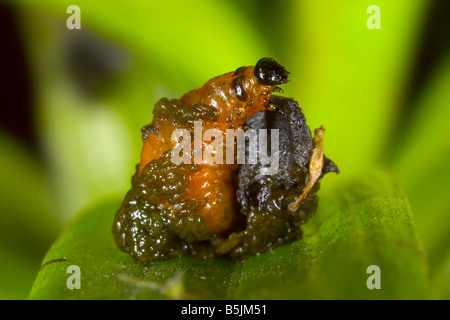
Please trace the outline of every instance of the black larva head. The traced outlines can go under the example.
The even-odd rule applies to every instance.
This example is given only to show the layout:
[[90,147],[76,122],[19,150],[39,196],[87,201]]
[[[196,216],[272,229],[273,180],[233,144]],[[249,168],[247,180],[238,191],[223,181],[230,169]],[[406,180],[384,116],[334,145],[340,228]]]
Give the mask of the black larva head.
[[277,85],[285,83],[289,81],[288,76],[289,72],[275,60],[271,58],[261,58],[257,63],[255,67],[254,72],[256,79],[261,83],[265,85]]

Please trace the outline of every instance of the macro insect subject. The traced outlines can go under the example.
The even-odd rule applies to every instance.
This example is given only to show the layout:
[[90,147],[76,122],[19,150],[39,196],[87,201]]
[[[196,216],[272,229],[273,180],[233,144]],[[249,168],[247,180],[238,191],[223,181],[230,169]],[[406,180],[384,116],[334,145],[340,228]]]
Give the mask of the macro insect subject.
[[[278,86],[289,81],[287,70],[272,58],[262,58],[254,66],[240,67],[234,71],[213,78],[200,87],[185,94],[179,99],[162,98],[154,106],[152,123],[142,129],[143,146],[140,161],[131,182],[131,187],[115,217],[112,230],[118,247],[139,261],[150,262],[185,256],[207,258],[225,256],[237,261],[244,261],[254,255],[260,254],[301,236],[301,226],[315,213],[318,202],[317,192],[323,175],[329,172],[339,173],[337,166],[323,154],[324,127],[316,129],[313,137],[297,101],[272,94],[283,91]],[[171,158],[172,150],[181,142],[173,138],[173,131],[181,129],[186,130],[194,137],[194,123],[202,121],[202,131],[213,129],[225,135],[228,130],[278,130],[278,150],[269,150],[278,157],[278,174],[267,175],[262,173],[268,165],[259,159],[256,163],[192,161],[175,164]],[[187,156],[193,160],[215,142],[211,139],[193,147]],[[242,153],[235,151],[234,158],[247,157],[252,146],[246,145]]]

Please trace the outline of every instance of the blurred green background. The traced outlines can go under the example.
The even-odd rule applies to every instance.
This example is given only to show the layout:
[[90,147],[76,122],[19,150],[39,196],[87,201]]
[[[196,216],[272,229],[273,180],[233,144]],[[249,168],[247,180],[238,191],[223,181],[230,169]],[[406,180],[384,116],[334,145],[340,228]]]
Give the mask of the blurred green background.
[[[421,0],[333,1],[295,0],[273,1],[265,0],[115,1],[10,0],[0,3],[1,75],[2,115],[0,125],[0,177],[0,299],[23,299],[27,297],[43,256],[62,228],[75,213],[86,206],[109,198],[121,199],[128,189],[141,148],[140,128],[151,121],[153,104],[162,96],[175,98],[216,76],[245,65],[252,65],[263,56],[276,57],[291,73],[291,82],[283,86],[285,96],[291,96],[298,100],[312,129],[324,124],[327,130],[325,145],[327,155],[339,165],[342,174],[357,174],[367,168],[383,166],[395,175],[408,196],[427,255],[430,282],[435,299],[450,299],[450,204],[448,197],[450,186],[450,125],[450,99],[449,2]],[[66,28],[67,6],[77,4],[81,10],[81,31]],[[365,11],[373,3],[380,7],[381,29],[368,29],[366,22],[371,14]]]

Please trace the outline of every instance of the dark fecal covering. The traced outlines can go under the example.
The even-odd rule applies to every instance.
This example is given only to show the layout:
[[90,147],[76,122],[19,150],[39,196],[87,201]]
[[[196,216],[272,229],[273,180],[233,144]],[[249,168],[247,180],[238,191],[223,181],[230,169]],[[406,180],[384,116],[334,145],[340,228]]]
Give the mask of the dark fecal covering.
[[[214,251],[209,245],[205,245],[203,240],[210,239],[212,235],[207,235],[203,219],[195,214],[202,205],[201,201],[183,200],[188,185],[184,173],[197,170],[197,165],[188,165],[182,164],[178,166],[172,163],[169,151],[159,159],[153,161],[146,166],[143,173],[139,177],[136,173],[132,179],[132,187],[126,195],[121,207],[116,214],[113,226],[113,233],[119,248],[141,261],[155,261],[188,255],[195,255],[205,257],[214,257]],[[171,207],[177,207],[176,217]],[[178,219],[180,215],[185,216],[183,220]],[[170,204],[162,207],[161,203]]]
[[193,106],[187,106],[183,104],[180,100],[176,99],[161,98],[155,105],[153,112],[154,119],[163,120],[168,120],[174,123],[188,127],[194,127],[194,121],[217,121],[217,112],[215,108],[205,105],[199,103]]
[[[159,121],[167,120],[180,127],[192,129],[195,121],[217,121],[217,110],[212,107],[201,104],[199,104],[192,106],[185,106],[180,100],[176,99],[161,98],[155,105],[153,112],[153,118]],[[157,130],[154,123],[149,125],[145,126],[141,129],[142,134],[142,138],[145,142],[150,132],[157,134]]]
[[[230,256],[235,260],[244,260],[253,255],[267,251],[283,243],[301,237],[300,225],[304,223],[315,213],[319,199],[315,194],[319,188],[319,180],[314,186],[310,193],[304,199],[296,212],[290,213],[287,208],[302,192],[307,182],[310,156],[314,146],[310,130],[306,123],[305,118],[297,102],[292,99],[272,96],[271,101],[275,110],[257,113],[247,123],[247,128],[256,129],[279,129],[279,166],[277,174],[267,175],[262,175],[260,170],[270,165],[263,165],[258,161],[257,165],[247,164],[240,165],[235,177],[235,183],[237,187],[236,194],[241,213],[246,217],[245,229],[234,234],[222,244],[222,251],[228,251]],[[322,175],[328,172],[338,172],[337,168],[331,160],[325,159]],[[268,132],[268,145],[271,145],[270,136]]]
[[[198,170],[199,166],[194,164],[190,165],[183,164],[177,165],[171,161],[171,151],[164,153],[158,160],[151,161],[138,175],[138,169],[132,179],[132,185],[115,217],[113,228],[113,233],[116,242],[121,250],[127,252],[138,260],[148,262],[189,255],[200,256],[204,258],[214,256],[214,250],[210,244],[204,241],[217,237],[207,233],[203,218],[195,214],[203,204],[201,199],[197,200],[193,199],[183,200],[187,190],[188,182],[185,174]],[[155,105],[152,116],[159,121],[168,120],[179,127],[193,128],[194,121],[215,121],[217,117],[217,112],[214,108],[200,104],[190,107],[186,106],[176,99],[161,98]],[[144,141],[150,133],[159,134],[153,123],[142,128],[142,135]]]

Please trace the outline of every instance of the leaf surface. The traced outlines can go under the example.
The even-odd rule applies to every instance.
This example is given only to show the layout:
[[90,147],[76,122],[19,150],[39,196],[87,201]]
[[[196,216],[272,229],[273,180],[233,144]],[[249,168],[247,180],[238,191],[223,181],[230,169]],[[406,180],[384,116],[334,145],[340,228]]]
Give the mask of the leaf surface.
[[[379,170],[362,177],[334,177],[324,179],[322,190],[318,193],[321,198],[316,216],[304,225],[304,238],[279,247],[270,252],[250,258],[244,264],[234,263],[226,259],[203,260],[194,258],[174,259],[152,264],[138,263],[116,247],[111,232],[111,226],[118,203],[91,208],[76,216],[65,229],[47,254],[30,295],[31,299],[251,299],[415,299],[428,298],[427,268],[424,255],[407,200],[390,176]],[[370,265],[379,265],[381,289],[367,289],[367,280],[372,274],[366,272]],[[68,289],[67,280],[72,274],[66,272],[69,265],[79,265],[81,289]]]

